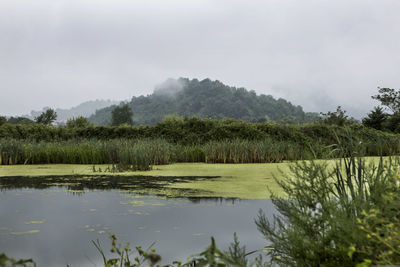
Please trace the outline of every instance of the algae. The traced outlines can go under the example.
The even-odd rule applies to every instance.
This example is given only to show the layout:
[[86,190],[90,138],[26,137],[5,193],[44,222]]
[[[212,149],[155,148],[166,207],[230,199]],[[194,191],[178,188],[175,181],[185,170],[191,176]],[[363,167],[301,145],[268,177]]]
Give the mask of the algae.
[[41,231],[39,230],[28,230],[30,231],[22,232],[11,232],[10,234],[14,235],[18,235],[33,234],[38,233]]
[[42,224],[47,220],[41,220],[37,221],[30,221],[24,223],[26,224]]
[[[194,198],[218,198],[263,199],[270,198],[270,191],[277,196],[283,196],[283,192],[273,178],[279,178],[290,172],[290,167],[294,164],[291,162],[277,163],[237,164],[178,163],[176,164],[155,166],[152,170],[143,172],[110,173],[104,174],[92,173],[93,165],[67,165],[63,164],[45,165],[24,165],[0,166],[0,188],[47,188],[53,186],[66,186],[70,193],[81,194],[86,190],[103,190],[116,189],[123,193],[151,194],[169,197],[181,197]],[[373,162],[379,159],[371,156],[367,161]],[[327,160],[328,164],[332,167],[336,160]],[[108,165],[95,165],[104,168]]]

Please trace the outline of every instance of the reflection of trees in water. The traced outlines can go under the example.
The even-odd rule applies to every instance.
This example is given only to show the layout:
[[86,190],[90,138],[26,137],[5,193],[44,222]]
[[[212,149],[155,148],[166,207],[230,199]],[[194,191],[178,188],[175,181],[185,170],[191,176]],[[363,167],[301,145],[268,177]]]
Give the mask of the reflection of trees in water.
[[[187,176],[183,177],[167,176],[133,176],[111,175],[64,175],[60,176],[46,176],[34,177],[18,176],[0,177],[0,191],[3,191],[13,189],[45,189],[53,187],[59,187],[66,188],[67,191],[74,195],[82,195],[85,190],[111,190],[115,189],[120,190],[126,190],[133,193],[136,191],[142,191],[147,190],[156,192],[157,195],[164,195],[163,191],[165,187],[174,183],[181,183],[190,182],[207,179],[218,178],[218,176]],[[168,188],[168,196],[178,196],[176,197],[202,192],[207,192],[204,190],[188,189]],[[192,202],[196,201],[194,197]],[[220,198],[212,198],[216,199]]]

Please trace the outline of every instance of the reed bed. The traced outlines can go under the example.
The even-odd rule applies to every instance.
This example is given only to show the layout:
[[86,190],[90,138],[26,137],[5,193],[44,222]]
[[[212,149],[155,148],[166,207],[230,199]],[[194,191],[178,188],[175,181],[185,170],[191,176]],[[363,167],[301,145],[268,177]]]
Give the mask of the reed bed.
[[270,140],[258,141],[243,140],[237,139],[235,140],[215,141],[207,143],[204,147],[205,155],[206,155],[205,162],[210,163],[265,163],[280,162],[284,160],[297,160],[302,159],[304,155],[303,148],[299,145],[286,142],[274,142]]
[[[286,160],[302,160],[335,157],[332,146],[325,146],[321,140],[316,140],[311,144],[306,144],[268,139],[262,140],[253,140],[239,139],[215,141],[210,141],[204,144],[183,145],[169,142],[164,139],[113,139],[109,140],[91,139],[82,139],[52,142],[9,139],[0,139],[0,165],[27,164],[115,164],[131,170],[148,170],[153,165],[162,165],[177,162],[233,163],[274,163]],[[372,156],[393,154],[399,151],[399,147],[389,143],[370,142],[362,144],[367,154]]]
[[112,140],[108,141],[92,140],[84,140],[52,142],[34,142],[10,139],[6,140],[4,139],[0,141],[0,165],[27,164],[120,164],[124,166],[129,166],[136,170],[142,170],[147,169],[152,165],[169,164],[173,156],[173,149],[172,145],[165,141],[160,139],[152,140]]

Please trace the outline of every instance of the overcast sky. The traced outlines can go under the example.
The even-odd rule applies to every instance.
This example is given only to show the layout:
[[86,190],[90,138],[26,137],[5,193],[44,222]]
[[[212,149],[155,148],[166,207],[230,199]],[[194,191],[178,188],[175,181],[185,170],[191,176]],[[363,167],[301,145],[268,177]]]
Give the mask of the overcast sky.
[[207,0],[0,0],[0,114],[6,115],[25,114],[45,106],[67,108],[88,100],[103,99],[125,100],[134,96],[151,94],[155,86],[170,77],[207,78],[215,79],[232,86],[243,87],[257,92],[285,98],[309,111],[323,111],[334,110],[340,104],[353,116],[362,116],[377,103],[369,97],[377,92],[377,87],[400,88],[400,0],[392,0]]

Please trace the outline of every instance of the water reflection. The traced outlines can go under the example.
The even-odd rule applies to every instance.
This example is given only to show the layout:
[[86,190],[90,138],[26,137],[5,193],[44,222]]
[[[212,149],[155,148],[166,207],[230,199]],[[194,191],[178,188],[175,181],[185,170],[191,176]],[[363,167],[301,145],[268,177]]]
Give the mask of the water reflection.
[[72,194],[82,194],[86,190],[106,190],[117,189],[137,192],[148,191],[163,195],[175,196],[179,196],[187,194],[193,194],[201,192],[206,193],[208,192],[204,190],[186,189],[169,188],[167,193],[165,190],[166,186],[176,183],[183,183],[209,179],[220,178],[216,176],[137,176],[104,175],[64,175],[60,176],[42,176],[38,177],[16,176],[1,177],[0,182],[0,190],[16,189],[23,188],[44,189],[56,186],[59,187],[66,187]]

